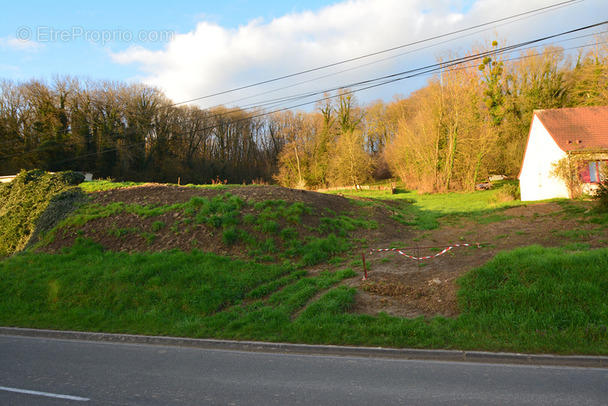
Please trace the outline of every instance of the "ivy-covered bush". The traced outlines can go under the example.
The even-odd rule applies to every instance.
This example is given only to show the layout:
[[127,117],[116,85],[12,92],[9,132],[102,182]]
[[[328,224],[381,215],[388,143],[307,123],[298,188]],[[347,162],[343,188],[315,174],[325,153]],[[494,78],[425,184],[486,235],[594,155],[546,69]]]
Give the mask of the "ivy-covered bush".
[[[83,192],[75,186],[84,180],[84,175],[72,172],[63,172],[51,174],[41,170],[22,171],[12,182],[0,185],[0,258],[21,250],[26,246],[39,226],[48,229],[70,212],[75,203],[86,199]],[[42,224],[38,221],[42,218]]]

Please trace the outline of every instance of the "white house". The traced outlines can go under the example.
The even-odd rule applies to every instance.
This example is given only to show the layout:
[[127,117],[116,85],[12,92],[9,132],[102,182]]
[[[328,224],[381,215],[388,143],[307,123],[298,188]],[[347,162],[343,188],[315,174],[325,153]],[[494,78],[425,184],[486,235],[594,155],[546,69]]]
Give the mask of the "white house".
[[552,175],[555,163],[566,157],[570,158],[577,154],[584,154],[588,157],[580,167],[579,178],[583,184],[583,191],[588,192],[601,181],[599,172],[600,162],[608,160],[608,106],[606,107],[593,107],[540,110],[534,111],[523,162],[519,177],[522,202],[555,198],[570,198],[570,192],[565,182]]

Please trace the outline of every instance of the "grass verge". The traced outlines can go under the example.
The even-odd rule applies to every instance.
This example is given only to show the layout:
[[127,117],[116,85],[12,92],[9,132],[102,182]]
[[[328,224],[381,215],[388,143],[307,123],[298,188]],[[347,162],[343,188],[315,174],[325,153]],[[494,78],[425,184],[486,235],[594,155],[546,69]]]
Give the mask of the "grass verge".
[[266,264],[236,260],[198,251],[133,254],[107,252],[97,245],[82,240],[61,254],[36,254],[28,252],[0,261],[0,323],[7,326],[271,341],[416,348],[446,348],[568,354],[608,354],[608,299],[608,249],[588,250],[582,246],[571,247],[582,251],[533,246],[500,254],[493,260],[462,278],[459,296],[461,315],[454,320],[441,317],[406,319],[385,315],[371,316],[352,313],[357,289],[339,284],[342,280],[356,276],[350,268],[310,276],[290,263]]

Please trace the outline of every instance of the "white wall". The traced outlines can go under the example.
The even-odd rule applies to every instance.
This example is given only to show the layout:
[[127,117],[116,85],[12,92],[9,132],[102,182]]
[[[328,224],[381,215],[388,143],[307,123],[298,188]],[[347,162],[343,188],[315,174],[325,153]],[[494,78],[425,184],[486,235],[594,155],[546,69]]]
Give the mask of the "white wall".
[[10,176],[0,176],[0,183],[8,183],[12,181],[16,176],[17,175],[12,175]]
[[536,115],[534,114],[522,168],[519,178],[520,182],[521,198],[522,201],[531,201],[548,199],[553,198],[569,198],[569,192],[567,187],[564,182],[551,175],[553,168],[552,164],[566,156],[566,153],[560,149]]

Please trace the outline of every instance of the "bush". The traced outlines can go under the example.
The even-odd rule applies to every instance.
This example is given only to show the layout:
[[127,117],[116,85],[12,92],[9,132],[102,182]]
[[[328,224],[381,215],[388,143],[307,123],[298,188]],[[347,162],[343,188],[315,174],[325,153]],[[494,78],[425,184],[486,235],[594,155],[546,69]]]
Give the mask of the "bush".
[[75,186],[80,184],[84,182],[85,178],[84,174],[78,172],[68,171],[64,171],[66,172],[61,172],[57,174],[58,179],[63,183],[67,185]]
[[0,257],[10,255],[25,248],[27,243],[36,239],[36,231],[41,228],[47,231],[70,212],[76,203],[84,200],[82,192],[74,189],[73,185],[78,181],[79,177],[72,172],[51,174],[40,170],[32,170],[30,171],[23,171],[11,182],[0,189]]
[[86,203],[88,199],[85,193],[80,188],[70,188],[56,194],[51,198],[47,207],[40,215],[35,222],[35,226],[31,236],[28,241],[25,247],[26,249],[34,245],[42,235],[50,231],[60,222],[66,218],[80,205]]
[[512,183],[508,183],[496,190],[496,191],[492,196],[490,200],[490,205],[495,205],[506,202],[517,200],[519,200],[521,196],[520,193],[520,189],[518,185]]
[[598,209],[602,211],[608,212],[608,183],[600,183],[593,196],[593,197],[597,203]]

